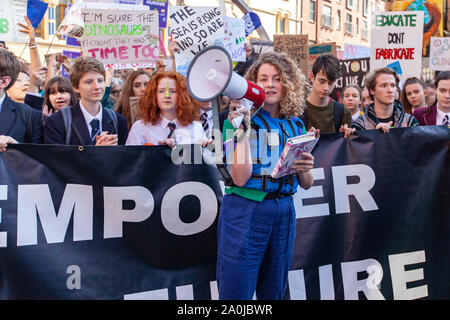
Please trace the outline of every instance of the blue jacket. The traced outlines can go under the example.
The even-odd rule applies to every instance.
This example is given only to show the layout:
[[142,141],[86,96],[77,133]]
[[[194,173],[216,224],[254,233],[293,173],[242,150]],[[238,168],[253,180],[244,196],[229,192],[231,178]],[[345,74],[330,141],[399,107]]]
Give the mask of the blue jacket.
[[[91,145],[91,141],[88,128],[83,114],[80,108],[81,108],[78,101],[74,106],[71,107],[72,111],[72,124],[71,126],[72,130],[69,145]],[[63,117],[61,111],[58,111],[46,119],[44,129],[44,144],[58,144],[65,145],[66,130]],[[103,108],[102,119],[102,130],[112,134],[118,134],[118,145],[125,145],[128,134],[127,120],[123,116],[117,113],[118,125],[118,132],[115,132],[113,120],[109,117],[108,113]]]
[[276,179],[272,178],[270,175],[278,160],[288,139],[303,134],[302,130],[304,125],[301,119],[296,117],[284,118],[272,118],[269,112],[261,109],[252,121],[252,134],[250,138],[250,144],[252,155],[252,159],[257,162],[253,164],[252,176],[249,181],[242,187],[262,190],[262,191],[287,194],[292,194],[296,192],[298,185],[298,176],[295,174]]

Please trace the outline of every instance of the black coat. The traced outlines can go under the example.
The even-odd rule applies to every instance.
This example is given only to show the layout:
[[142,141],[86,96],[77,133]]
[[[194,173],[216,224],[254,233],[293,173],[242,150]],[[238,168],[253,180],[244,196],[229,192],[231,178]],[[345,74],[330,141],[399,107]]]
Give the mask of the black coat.
[[[79,103],[78,101],[72,108],[72,116],[71,133],[69,145],[92,145],[87,125]],[[44,127],[44,135],[43,144],[59,144],[64,145],[66,137],[66,130],[63,116],[61,111],[58,111],[46,119]],[[102,131],[108,131],[109,134],[118,134],[118,144],[123,145],[125,144],[128,134],[127,122],[125,118],[116,112],[117,118],[117,126],[118,132],[115,132],[114,123],[107,112],[103,107],[102,116]]]
[[43,125],[41,112],[33,109],[29,106],[24,104],[15,102],[12,100],[5,94],[5,98],[3,102],[0,114],[0,134],[12,137],[13,138],[20,143],[36,143],[38,144],[42,143],[43,129]]

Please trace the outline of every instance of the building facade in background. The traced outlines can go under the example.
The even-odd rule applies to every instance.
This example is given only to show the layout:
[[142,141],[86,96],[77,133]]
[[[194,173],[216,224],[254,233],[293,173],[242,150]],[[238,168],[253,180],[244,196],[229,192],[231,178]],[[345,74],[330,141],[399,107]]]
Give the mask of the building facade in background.
[[[266,32],[272,41],[274,34],[308,34],[310,43],[317,43],[336,42],[337,49],[343,50],[345,43],[370,46],[370,30],[372,13],[384,11],[384,1],[380,0],[276,0],[272,1],[252,0],[241,0],[251,8],[260,18]],[[235,3],[239,0],[225,0],[226,15],[240,18],[244,15]],[[174,5],[184,3],[185,5],[202,6],[218,4],[221,0],[178,0],[172,1]],[[251,37],[258,38],[258,33],[252,32]]]

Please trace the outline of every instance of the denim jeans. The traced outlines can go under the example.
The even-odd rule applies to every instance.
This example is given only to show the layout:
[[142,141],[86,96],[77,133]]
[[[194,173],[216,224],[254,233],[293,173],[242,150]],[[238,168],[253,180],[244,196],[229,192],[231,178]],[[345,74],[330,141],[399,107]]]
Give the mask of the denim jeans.
[[255,291],[257,299],[282,299],[286,288],[288,273],[292,257],[296,226],[295,211],[292,197],[287,197],[276,199],[267,199],[262,202],[258,202],[246,199],[236,195],[225,195],[221,205],[218,226],[218,246],[217,269],[216,274],[220,300],[251,300]]

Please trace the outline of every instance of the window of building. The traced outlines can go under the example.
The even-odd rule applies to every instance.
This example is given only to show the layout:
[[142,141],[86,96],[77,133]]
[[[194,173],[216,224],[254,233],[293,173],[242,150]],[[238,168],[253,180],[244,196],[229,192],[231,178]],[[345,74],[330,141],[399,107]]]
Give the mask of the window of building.
[[284,17],[280,14],[278,14],[276,18],[277,19],[276,23],[277,28],[276,30],[277,34],[288,34],[289,26],[289,18],[288,16],[284,16]]
[[350,14],[346,14],[346,20],[345,31],[347,34],[351,34],[353,33],[352,16]]
[[315,22],[316,12],[316,5],[315,1],[310,1],[310,6],[309,19],[311,22]]
[[356,19],[355,32],[357,34],[359,34],[359,18],[357,17]]
[[348,9],[352,9],[354,5],[354,0],[346,0],[346,6]]
[[368,38],[368,25],[367,21],[363,21],[362,24],[362,38],[363,40],[367,40]]
[[323,6],[323,24],[326,28],[327,27],[331,28],[332,23],[331,20],[331,7],[325,6]]
[[369,0],[363,0],[363,14],[366,18],[368,16],[369,12]]
[[48,34],[50,35],[54,35],[56,32],[56,8],[54,7],[49,6],[48,9]]

